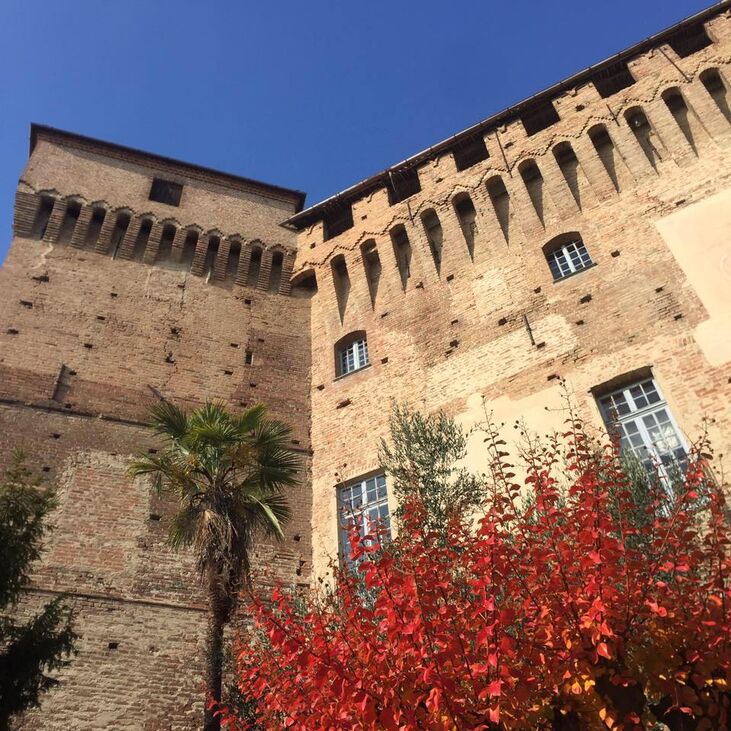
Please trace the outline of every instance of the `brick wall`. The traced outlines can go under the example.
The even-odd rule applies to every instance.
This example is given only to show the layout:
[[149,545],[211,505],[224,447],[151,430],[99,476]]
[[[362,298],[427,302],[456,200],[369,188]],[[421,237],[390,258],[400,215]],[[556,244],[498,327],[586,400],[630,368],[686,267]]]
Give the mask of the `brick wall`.
[[[651,368],[678,422],[690,440],[700,433],[704,416],[714,421],[710,430],[719,452],[728,454],[731,444],[729,348],[718,345],[729,341],[731,202],[731,125],[702,82],[704,72],[717,68],[730,86],[731,22],[724,12],[705,22],[712,44],[681,59],[667,43],[628,60],[634,83],[603,99],[587,78],[551,98],[560,120],[529,136],[517,115],[480,131],[490,157],[459,171],[450,150],[416,162],[421,191],[392,206],[384,183],[375,182],[366,193],[339,201],[352,209],[353,226],[330,239],[317,209],[292,219],[300,228],[295,280],[315,273],[319,290],[312,300],[312,349],[313,541],[316,573],[324,573],[338,550],[336,495],[338,485],[376,470],[378,438],[385,436],[392,398],[428,410],[445,409],[469,428],[490,412],[509,425],[522,416],[537,433],[560,426],[563,417],[560,380],[564,378],[582,415],[599,428],[602,424],[591,388],[638,369]],[[596,266],[554,283],[543,246],[568,231],[580,234]],[[334,345],[354,330],[367,332],[371,367],[336,379]],[[639,107],[651,123],[650,141],[661,155],[651,163],[624,115]],[[391,236],[402,225],[411,245],[410,275],[404,287]],[[475,209],[474,241],[471,253],[456,209],[467,194]],[[687,107],[686,135],[663,98],[673,89],[680,91]],[[441,224],[441,257],[435,261],[424,223],[434,212]],[[362,248],[377,250],[381,266],[374,300],[373,274],[369,285]],[[343,258],[349,281],[347,296],[336,285],[332,264]],[[484,469],[479,438],[472,439],[468,463]],[[610,136],[610,149],[602,148],[599,130]],[[712,295],[714,313],[703,303]]]
[[[278,222],[295,210],[295,202],[236,182],[196,177],[183,167],[178,169],[117,157],[102,145],[93,150],[44,132],[36,143],[18,189],[13,245],[0,277],[0,465],[6,464],[12,448],[23,447],[33,466],[58,488],[59,504],[45,554],[36,571],[29,606],[64,591],[76,610],[81,650],[59,688],[44,697],[42,710],[27,715],[22,728],[67,728],[69,722],[89,728],[176,729],[199,727],[202,715],[202,642],[205,626],[204,604],[190,555],[171,553],[164,542],[174,503],[153,495],[144,480],[130,481],[125,474],[130,455],[160,448],[144,425],[153,389],[186,406],[218,398],[235,411],[264,401],[273,416],[293,425],[292,447],[303,454],[302,483],[291,495],[293,518],[283,543],[258,547],[254,563],[263,581],[305,582],[310,572],[309,418],[309,301],[287,296],[295,241]],[[153,176],[176,178],[184,184],[180,207],[146,201]],[[249,277],[247,254],[256,249],[263,251],[258,277]],[[127,236],[112,242],[118,216],[128,217]],[[190,230],[198,235],[193,258],[181,256]],[[276,251],[282,253],[281,283],[270,282]],[[142,245],[135,238],[145,218],[150,221],[150,236]],[[241,252],[238,269],[228,261],[233,241]],[[203,248],[216,237],[219,251],[213,257]],[[162,251],[167,225],[169,247]],[[50,214],[43,228],[44,204]]]
[[[292,445],[303,453],[302,487],[291,494],[294,516],[284,543],[257,547],[260,581],[306,582],[323,573],[338,550],[336,487],[377,469],[377,440],[385,435],[392,398],[428,411],[445,409],[469,429],[490,412],[509,427],[519,418],[539,433],[561,425],[563,380],[581,415],[598,428],[602,423],[591,388],[633,372],[651,370],[678,423],[692,439],[706,417],[720,453],[730,449],[731,213],[731,26],[726,3],[706,16],[704,29],[713,43],[681,53],[669,39],[633,52],[615,76],[579,75],[553,92],[468,133],[457,168],[454,142],[424,154],[392,176],[406,188],[416,173],[421,189],[395,203],[386,176],[296,216],[299,194],[44,128],[35,129],[33,151],[17,190],[13,246],[0,279],[0,462],[5,463],[13,446],[23,446],[59,492],[60,506],[25,609],[61,591],[70,593],[83,637],[80,654],[39,710],[23,720],[23,727],[61,729],[72,721],[87,728],[181,729],[199,726],[203,605],[189,556],[171,554],[164,545],[166,521],[175,507],[124,476],[129,454],[158,448],[143,424],[153,388],[186,405],[217,397],[236,410],[261,401],[294,428]],[[567,233],[584,241],[595,266],[554,282],[544,246]],[[353,332],[366,332],[371,366],[344,377],[336,377],[335,346]],[[147,198],[155,176],[184,185],[179,207]],[[473,437],[467,462],[482,468],[481,439]],[[408,270],[393,237],[411,247]],[[529,135],[542,114],[545,127]],[[544,110],[550,100],[558,120]],[[476,155],[465,163],[465,145]]]

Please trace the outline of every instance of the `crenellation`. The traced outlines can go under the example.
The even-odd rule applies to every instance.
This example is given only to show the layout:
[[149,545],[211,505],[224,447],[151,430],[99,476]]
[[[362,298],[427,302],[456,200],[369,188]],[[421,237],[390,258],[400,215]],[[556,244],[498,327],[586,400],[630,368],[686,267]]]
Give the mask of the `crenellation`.
[[[3,307],[0,326],[0,426],[34,447],[45,474],[60,488],[59,526],[34,579],[34,592],[68,591],[76,597],[85,645],[62,687],[23,728],[56,728],[73,707],[83,722],[91,711],[83,692],[110,657],[128,686],[123,694],[136,713],[124,722],[112,690],[99,682],[96,699],[120,728],[199,727],[201,706],[190,701],[200,677],[201,597],[188,560],[164,549],[165,530],[174,506],[123,475],[129,454],[160,447],[144,425],[153,389],[187,407],[218,398],[236,411],[264,401],[273,416],[293,424],[292,444],[302,455],[302,485],[290,495],[294,519],[283,544],[256,546],[259,586],[302,586],[327,574],[327,558],[339,556],[337,490],[378,471],[377,441],[387,435],[391,400],[452,415],[468,430],[488,412],[510,425],[522,417],[533,430],[547,433],[562,426],[561,383],[572,391],[577,413],[593,427],[604,428],[594,395],[642,376],[656,381],[685,441],[710,417],[713,441],[722,453],[731,449],[728,257],[731,238],[731,20],[727,1],[701,14],[710,46],[695,18],[587,70],[305,211],[300,193],[34,125],[30,158],[17,189],[12,247],[0,279]],[[465,466],[485,469],[478,440],[471,438]],[[158,672],[152,643],[167,641],[168,670]],[[149,698],[141,674],[154,669],[160,692]],[[0,439],[0,460],[7,460],[11,444]],[[145,630],[132,631],[143,612]]]

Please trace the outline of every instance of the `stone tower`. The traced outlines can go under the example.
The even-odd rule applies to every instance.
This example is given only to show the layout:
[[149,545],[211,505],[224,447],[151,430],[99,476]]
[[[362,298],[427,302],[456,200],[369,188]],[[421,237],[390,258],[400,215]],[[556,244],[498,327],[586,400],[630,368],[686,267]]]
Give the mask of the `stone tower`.
[[[644,459],[681,460],[705,417],[719,453],[731,451],[731,1],[718,4],[305,211],[297,192],[34,125],[29,161],[17,189],[13,246],[0,277],[0,458],[23,445],[58,487],[61,502],[46,554],[35,578],[30,604],[62,591],[72,594],[83,635],[81,650],[60,686],[22,723],[29,728],[183,729],[197,726],[203,610],[188,560],[164,550],[165,519],[171,509],[123,474],[129,453],[156,447],[143,425],[151,387],[186,405],[217,397],[235,409],[261,401],[294,426],[293,445],[303,453],[302,488],[293,497],[295,517],[284,544],[260,547],[258,561],[287,583],[304,583],[325,573],[342,550],[337,506],[358,502],[368,515],[387,515],[394,505],[377,460],[377,440],[385,435],[392,398],[429,411],[444,410],[469,427],[488,411],[509,424],[520,417],[539,433],[562,424],[562,389],[568,388],[582,417],[598,428],[618,418],[626,447]],[[480,442],[474,440],[467,461],[481,467]]]

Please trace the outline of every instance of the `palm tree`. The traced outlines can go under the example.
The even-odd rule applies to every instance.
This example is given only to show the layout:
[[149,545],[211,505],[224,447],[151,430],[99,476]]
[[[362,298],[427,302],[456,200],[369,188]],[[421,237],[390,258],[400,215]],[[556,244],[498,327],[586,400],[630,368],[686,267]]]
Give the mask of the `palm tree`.
[[[207,595],[208,615],[206,658],[206,687],[209,700],[221,701],[224,627],[230,621],[240,590],[251,589],[251,552],[255,538],[268,536],[283,539],[282,528],[289,518],[289,509],[283,489],[294,484],[300,459],[287,445],[290,429],[282,423],[266,419],[264,406],[258,405],[239,415],[229,414],[221,403],[208,403],[188,414],[167,400],[162,400],[151,408],[151,428],[166,441],[160,454],[142,455],[129,466],[131,476],[148,475],[159,492],[173,493],[179,501],[179,509],[172,520],[167,541],[175,549],[191,547]],[[220,721],[206,704],[204,731],[220,730]]]

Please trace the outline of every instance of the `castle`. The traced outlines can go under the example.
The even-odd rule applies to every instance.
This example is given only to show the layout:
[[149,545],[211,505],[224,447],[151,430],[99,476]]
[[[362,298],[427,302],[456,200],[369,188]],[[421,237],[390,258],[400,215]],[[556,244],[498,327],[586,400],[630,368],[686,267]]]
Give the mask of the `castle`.
[[[125,474],[129,454],[159,447],[145,426],[152,389],[185,406],[220,398],[235,410],[264,401],[273,415],[293,425],[292,446],[302,454],[301,486],[290,496],[294,515],[284,542],[259,547],[256,561],[289,583],[307,585],[340,552],[338,505],[358,505],[365,520],[390,514],[388,480],[378,472],[377,444],[387,433],[391,399],[408,402],[425,411],[444,410],[468,427],[482,418],[485,406],[508,425],[519,418],[540,433],[561,425],[562,383],[568,384],[581,417],[598,428],[618,417],[624,447],[644,459],[681,460],[705,418],[719,453],[731,451],[731,1],[726,0],[304,211],[302,193],[34,124],[29,157],[17,188],[12,246],[0,278],[0,461],[6,464],[12,447],[23,446],[60,495],[47,551],[35,574],[28,607],[65,591],[76,608],[81,649],[59,687],[20,723],[22,728],[186,729],[201,726],[200,664],[206,609],[189,558],[169,553],[164,542],[171,505]],[[480,444],[470,444],[468,462],[480,466]]]

